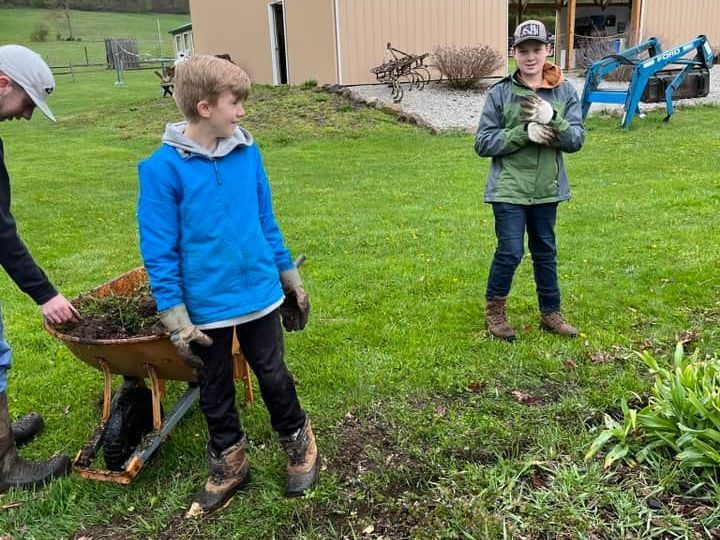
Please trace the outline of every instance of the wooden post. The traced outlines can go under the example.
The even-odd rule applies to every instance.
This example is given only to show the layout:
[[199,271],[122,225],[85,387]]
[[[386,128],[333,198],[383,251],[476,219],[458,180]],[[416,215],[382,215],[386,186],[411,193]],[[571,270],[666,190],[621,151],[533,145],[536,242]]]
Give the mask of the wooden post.
[[575,34],[576,0],[569,0],[568,7],[567,31],[566,64],[565,68],[568,70],[574,68],[574,38]]
[[629,46],[635,46],[639,44],[641,39],[640,32],[641,14],[642,4],[642,0],[632,0],[631,13],[631,30],[630,41]]

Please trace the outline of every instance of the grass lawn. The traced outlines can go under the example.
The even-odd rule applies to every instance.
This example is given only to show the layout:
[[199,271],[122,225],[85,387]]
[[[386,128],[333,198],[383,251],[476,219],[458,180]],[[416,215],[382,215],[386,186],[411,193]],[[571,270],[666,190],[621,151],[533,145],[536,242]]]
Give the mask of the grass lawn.
[[[540,332],[529,259],[520,267],[508,308],[520,336],[514,345],[491,340],[483,329],[484,288],[494,247],[491,211],[481,200],[489,162],[474,156],[472,135],[434,136],[375,110],[355,109],[336,96],[290,88],[257,88],[248,105],[247,125],[262,146],[273,190],[276,213],[292,252],[309,256],[302,272],[314,307],[307,330],[286,337],[286,356],[305,408],[312,415],[324,461],[321,484],[306,499],[289,501],[282,497],[284,461],[261,402],[241,410],[249,438],[253,482],[226,510],[203,522],[185,522],[181,515],[206,476],[204,453],[207,433],[201,413],[194,407],[131,487],[86,481],[73,474],[33,493],[12,491],[0,497],[0,532],[17,539],[94,538],[543,538],[698,538],[719,527],[717,479],[680,470],[669,461],[656,468],[617,466],[603,471],[602,460],[582,461],[606,411],[617,412],[619,400],[646,396],[652,380],[632,351],[647,347],[667,359],[680,332],[695,332],[691,347],[707,352],[717,349],[720,332],[720,233],[715,223],[720,210],[718,166],[720,108],[680,109],[667,125],[659,112],[621,132],[618,118],[591,118],[584,150],[567,158],[575,198],[558,212],[559,266],[566,316],[583,330],[580,338],[570,341]],[[155,149],[165,123],[179,117],[171,100],[161,98],[152,73],[127,73],[128,86],[116,89],[112,72],[60,78],[51,102],[59,122],[3,123],[0,128],[13,185],[14,214],[33,254],[64,294],[73,296],[140,264],[135,217],[137,161]],[[99,421],[102,374],[84,365],[42,330],[38,309],[2,273],[0,283],[7,336],[15,352],[8,393],[12,415],[34,409],[43,412],[49,426],[41,438],[22,450],[23,457],[42,458],[60,450],[74,456]]]
[[[71,22],[74,36],[81,38],[81,41],[58,41],[55,35],[59,32],[64,39],[68,34],[63,11],[23,8],[0,8],[0,45],[11,43],[26,45],[41,54],[51,66],[66,66],[71,63],[76,66],[86,64],[85,49],[90,64],[105,62],[104,38],[137,38],[140,57],[160,57],[160,48],[158,42],[158,22],[159,20],[163,55],[171,58],[174,54],[173,41],[168,31],[189,21],[190,15],[162,14],[146,14],[91,12],[71,10]],[[46,42],[32,42],[30,35],[37,21],[46,21],[50,31]]]

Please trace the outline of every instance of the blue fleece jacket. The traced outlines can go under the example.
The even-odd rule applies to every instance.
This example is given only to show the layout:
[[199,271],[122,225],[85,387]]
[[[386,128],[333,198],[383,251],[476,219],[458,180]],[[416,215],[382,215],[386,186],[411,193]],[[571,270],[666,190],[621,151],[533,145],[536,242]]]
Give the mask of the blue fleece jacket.
[[204,151],[183,135],[184,124],[168,125],[163,145],[149,158],[139,164],[140,191],[138,205],[138,217],[141,251],[159,311],[184,303],[194,324],[206,324],[238,317],[264,309],[281,300],[283,295],[278,273],[295,267],[273,214],[270,189],[260,154],[249,133],[238,129],[233,137],[219,141],[217,149],[211,152]]

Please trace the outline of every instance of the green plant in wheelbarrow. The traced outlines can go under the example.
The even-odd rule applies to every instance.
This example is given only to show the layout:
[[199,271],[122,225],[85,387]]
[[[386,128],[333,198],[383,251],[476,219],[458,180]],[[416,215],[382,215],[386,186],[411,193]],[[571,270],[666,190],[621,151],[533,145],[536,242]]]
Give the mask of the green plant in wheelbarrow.
[[685,468],[713,468],[720,465],[720,359],[716,356],[701,358],[698,351],[691,355],[686,355],[680,342],[676,347],[671,366],[666,367],[647,351],[638,354],[655,377],[654,383],[648,405],[638,410],[629,408],[624,398],[621,403],[623,418],[617,420],[605,414],[605,428],[595,439],[586,455],[586,460],[590,459],[609,444],[614,444],[605,456],[605,467],[619,460],[656,463],[663,459],[674,459]]

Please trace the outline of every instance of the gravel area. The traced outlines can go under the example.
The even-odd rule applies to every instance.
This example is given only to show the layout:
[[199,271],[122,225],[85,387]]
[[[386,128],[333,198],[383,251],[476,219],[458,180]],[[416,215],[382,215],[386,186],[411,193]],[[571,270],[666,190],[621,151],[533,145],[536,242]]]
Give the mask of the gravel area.
[[[485,100],[485,94],[477,90],[460,91],[448,88],[444,83],[431,82],[421,91],[416,89],[406,90],[402,102],[398,105],[403,113],[416,115],[437,130],[460,130],[475,131]],[[720,104],[720,66],[714,66],[711,70],[709,95],[704,98],[675,100],[676,107],[691,106],[701,104]],[[392,104],[390,88],[385,85],[352,86],[352,91],[366,100],[374,99],[383,104]],[[601,112],[621,115],[624,108],[620,105],[593,104],[591,108],[591,114]],[[566,78],[575,85],[579,95],[583,92],[584,78],[570,75]],[[665,102],[639,105],[642,112],[665,107]],[[628,86],[621,83],[603,83],[600,88],[622,88]]]

